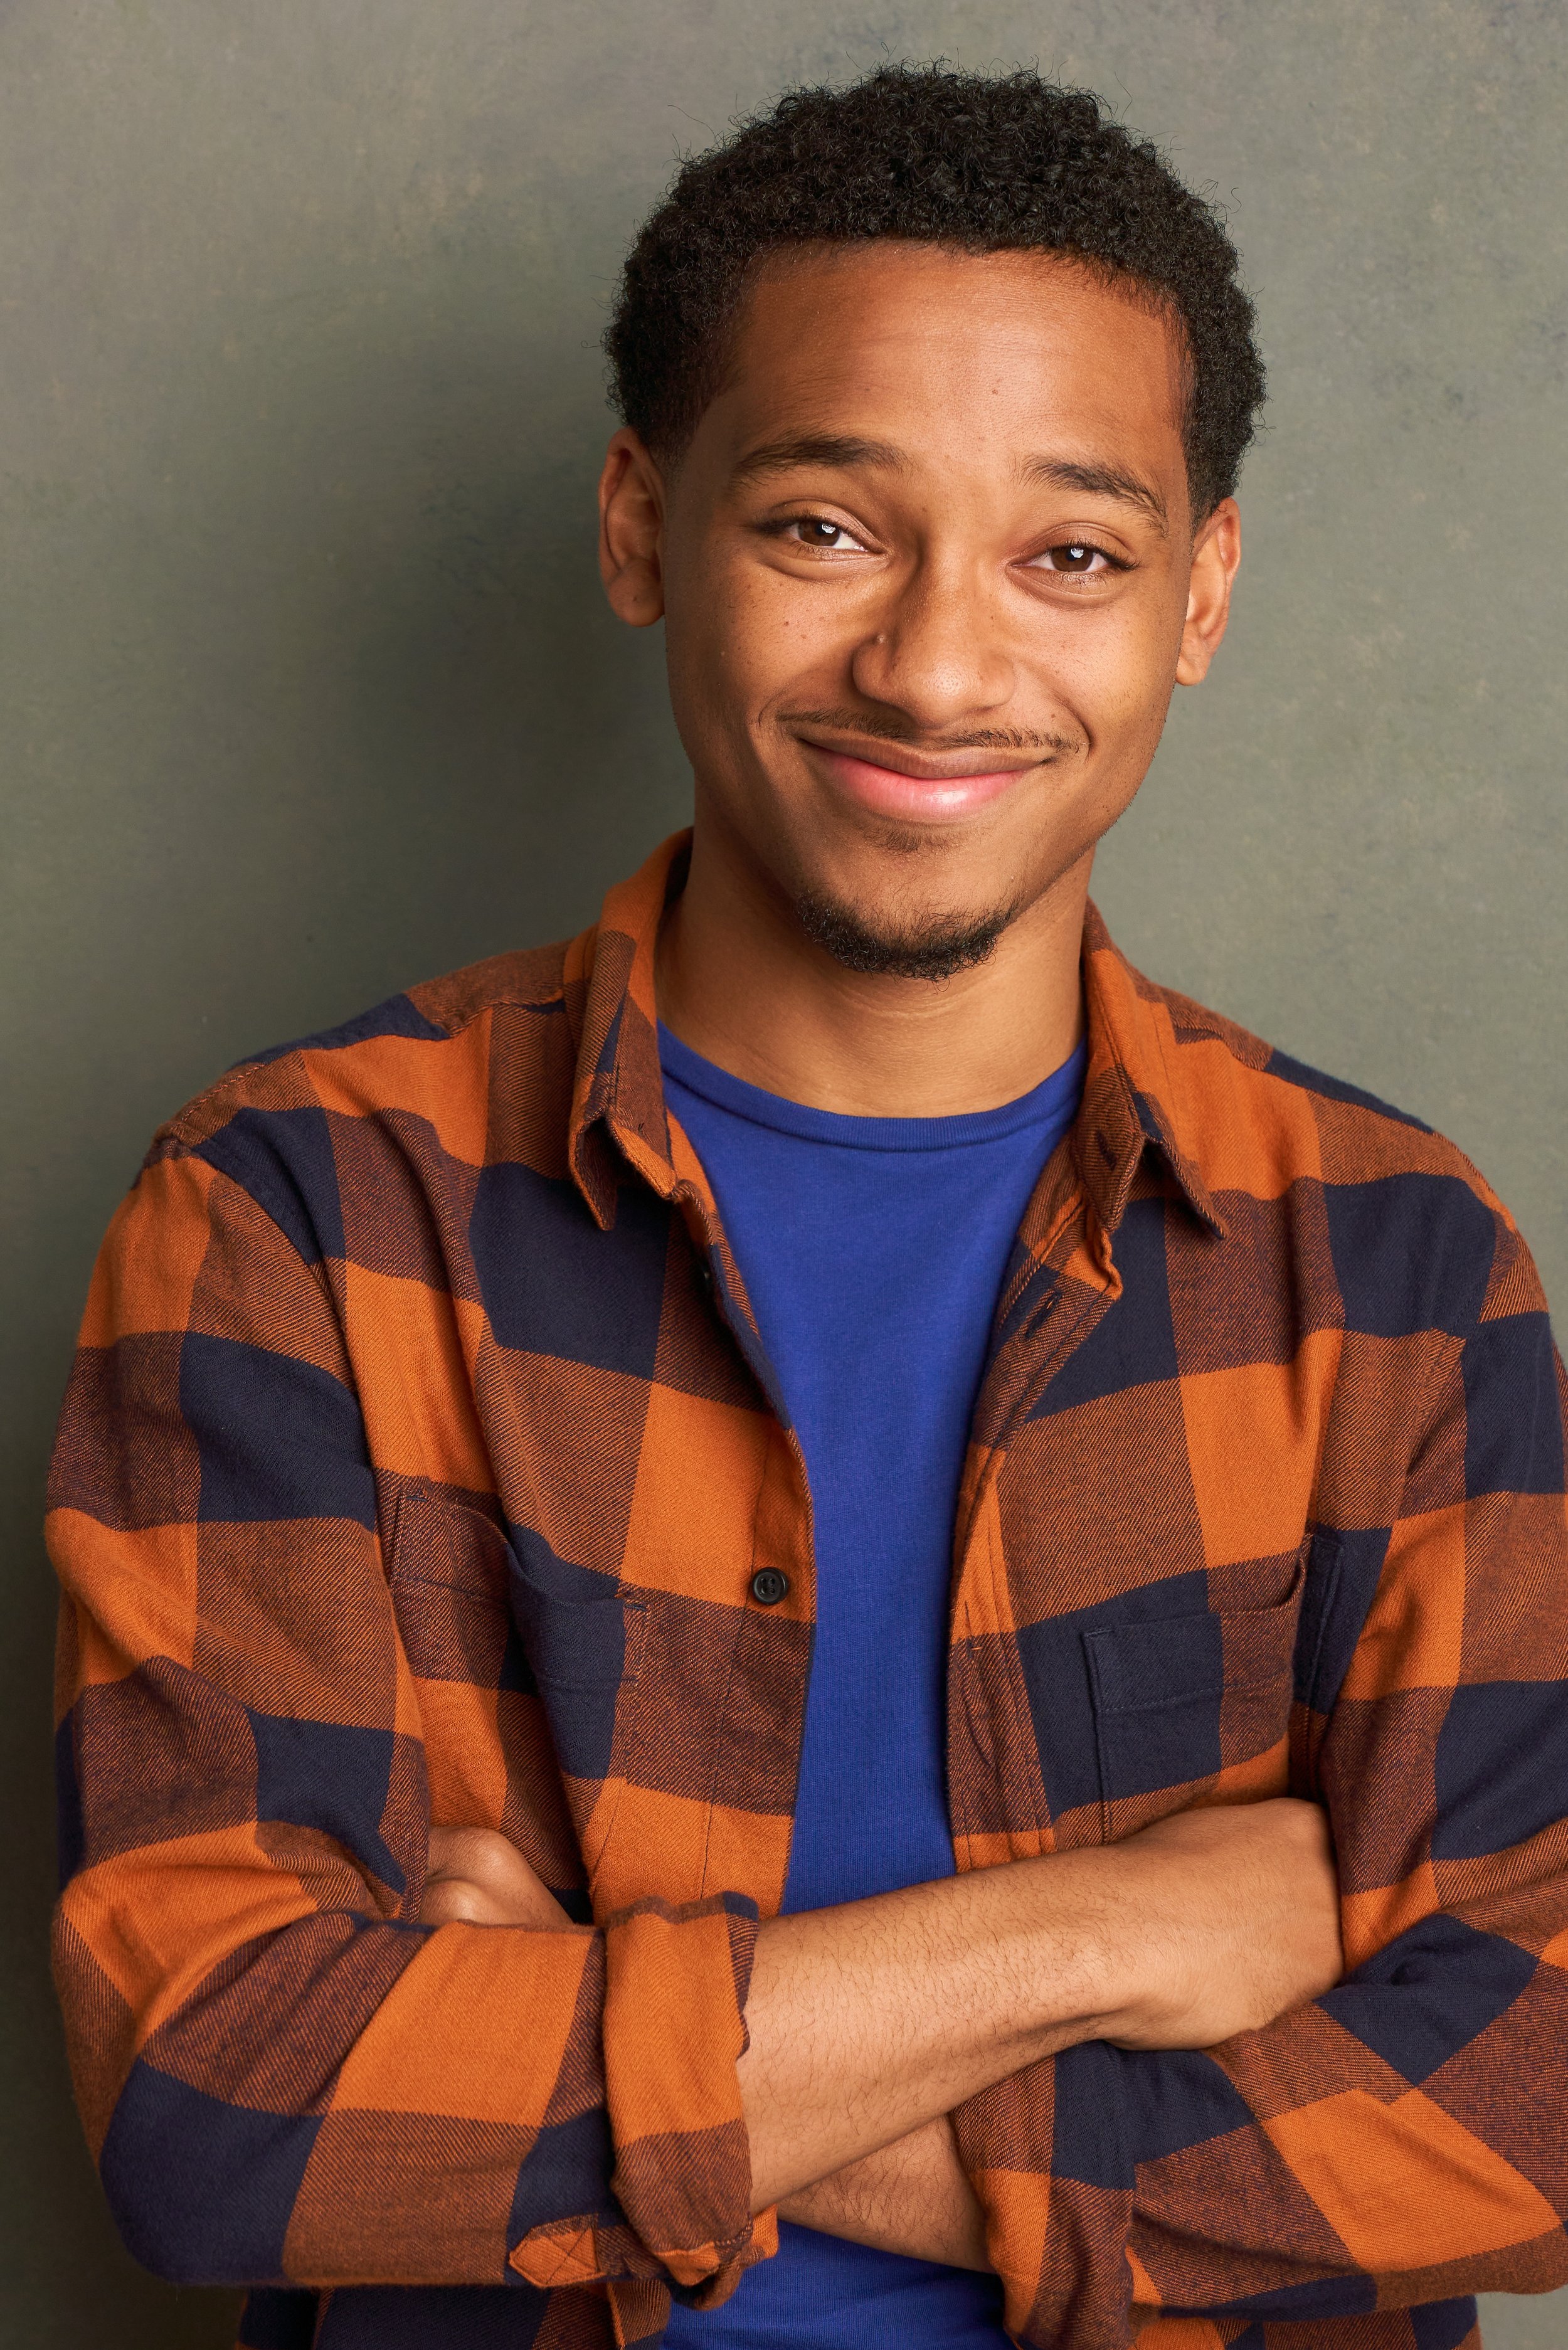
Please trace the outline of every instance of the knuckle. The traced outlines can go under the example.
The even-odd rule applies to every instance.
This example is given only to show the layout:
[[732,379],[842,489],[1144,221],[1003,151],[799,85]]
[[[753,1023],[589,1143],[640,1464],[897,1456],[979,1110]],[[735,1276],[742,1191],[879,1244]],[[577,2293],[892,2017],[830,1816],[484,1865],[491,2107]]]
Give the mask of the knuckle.
[[484,1922],[487,1905],[480,1887],[462,1878],[441,1880],[429,1889],[421,1905],[421,1918],[426,1923]]

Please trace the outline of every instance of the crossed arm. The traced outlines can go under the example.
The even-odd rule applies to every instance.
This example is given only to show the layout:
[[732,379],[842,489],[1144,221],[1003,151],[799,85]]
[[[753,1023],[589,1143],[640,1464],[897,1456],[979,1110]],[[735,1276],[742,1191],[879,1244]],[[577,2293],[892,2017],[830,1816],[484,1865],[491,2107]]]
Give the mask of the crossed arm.
[[[1203,1810],[1169,1818],[1116,1846],[1010,1864],[836,1908],[769,1920],[759,1931],[739,2081],[751,2147],[753,2210],[777,2203],[783,2217],[843,2238],[958,2266],[988,2268],[981,2209],[959,2161],[948,2114],[960,2104],[1035,2059],[1093,2038],[1137,2049],[1204,2048],[1262,2024],[1332,1986],[1341,1974],[1338,1891],[1324,1816],[1315,1805],[1283,1798],[1241,1808]],[[492,1830],[432,1829],[425,1921],[556,1927],[565,1914],[514,1846]]]

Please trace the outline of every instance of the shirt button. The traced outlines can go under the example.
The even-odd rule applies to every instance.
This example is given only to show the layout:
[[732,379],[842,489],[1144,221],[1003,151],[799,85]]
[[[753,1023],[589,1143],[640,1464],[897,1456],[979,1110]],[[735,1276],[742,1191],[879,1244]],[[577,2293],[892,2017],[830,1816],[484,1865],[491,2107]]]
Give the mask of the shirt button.
[[789,1591],[789,1580],[786,1575],[777,1568],[764,1566],[753,1576],[750,1586],[753,1596],[763,1607],[771,1607],[784,1599]]

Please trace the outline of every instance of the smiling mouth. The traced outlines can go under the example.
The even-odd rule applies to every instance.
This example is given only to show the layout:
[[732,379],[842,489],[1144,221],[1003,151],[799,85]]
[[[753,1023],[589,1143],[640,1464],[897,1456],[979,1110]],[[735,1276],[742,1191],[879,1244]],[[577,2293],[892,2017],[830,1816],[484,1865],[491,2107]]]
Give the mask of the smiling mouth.
[[867,812],[915,822],[951,822],[996,803],[1024,776],[1058,755],[1062,746],[1042,744],[1038,751],[966,748],[927,754],[899,743],[876,743],[873,754],[802,734],[797,737],[832,788]]

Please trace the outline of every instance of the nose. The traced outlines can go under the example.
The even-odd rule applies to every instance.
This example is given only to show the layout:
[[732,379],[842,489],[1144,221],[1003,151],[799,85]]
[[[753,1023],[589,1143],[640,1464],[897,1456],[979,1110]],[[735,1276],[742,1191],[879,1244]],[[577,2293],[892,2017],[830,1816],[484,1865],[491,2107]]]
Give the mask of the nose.
[[851,676],[860,696],[898,711],[915,731],[932,733],[961,732],[965,727],[992,723],[1012,698],[1017,685],[1015,664],[1005,641],[1005,623],[995,595],[979,571],[961,562],[927,559],[915,566],[877,613],[877,632],[861,638],[851,659]]

